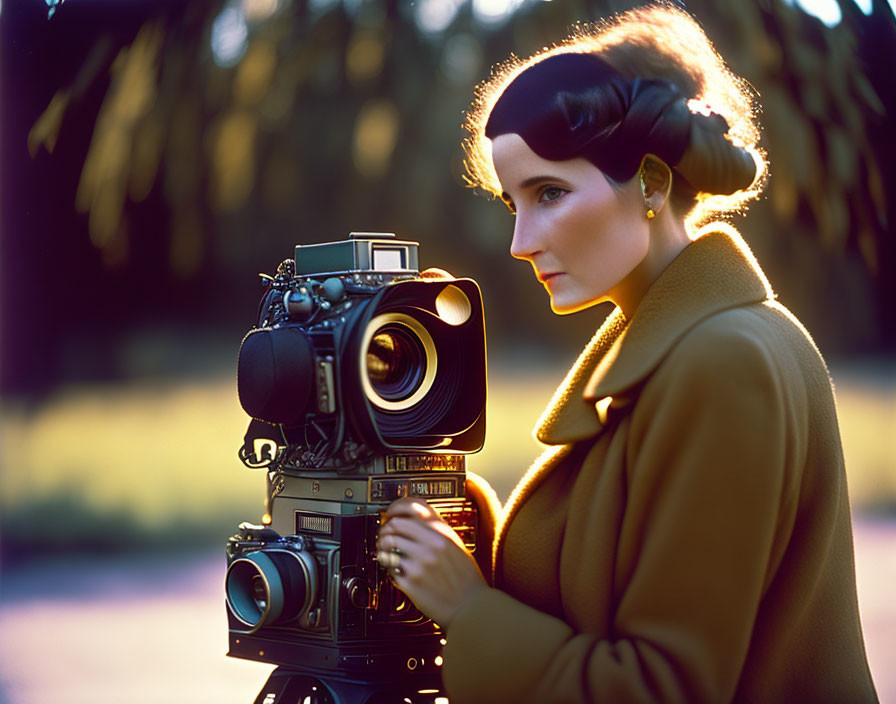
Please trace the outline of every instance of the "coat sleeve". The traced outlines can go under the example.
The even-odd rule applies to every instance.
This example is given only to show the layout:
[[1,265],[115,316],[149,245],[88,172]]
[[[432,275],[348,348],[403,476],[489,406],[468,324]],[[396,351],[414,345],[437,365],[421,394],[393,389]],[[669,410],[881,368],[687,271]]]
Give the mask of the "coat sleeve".
[[697,327],[676,346],[645,386],[632,412],[627,444],[628,499],[621,532],[615,579],[617,596],[612,639],[601,638],[534,609],[495,589],[487,590],[466,603],[447,631],[444,678],[452,704],[546,702],[723,702],[732,699],[744,663],[758,606],[773,568],[780,507],[788,490],[787,457],[800,450],[788,446],[787,426],[794,411],[766,343],[750,333],[730,329],[699,332]]

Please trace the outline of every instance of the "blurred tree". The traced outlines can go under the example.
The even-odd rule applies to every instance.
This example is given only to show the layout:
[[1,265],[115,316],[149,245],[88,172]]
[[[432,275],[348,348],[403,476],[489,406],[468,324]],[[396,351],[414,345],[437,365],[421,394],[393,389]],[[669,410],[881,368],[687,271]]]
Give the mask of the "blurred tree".
[[[556,322],[524,267],[506,262],[511,221],[503,209],[466,193],[462,186],[461,121],[476,81],[511,51],[524,55],[563,36],[574,21],[591,20],[639,3],[622,1],[523,2],[511,16],[489,15],[490,4],[455,0],[201,0],[148,10],[128,38],[79,18],[75,2],[60,7],[51,23],[93,33],[92,47],[74,77],[66,80],[31,118],[27,149],[39,164],[69,139],[66,156],[80,165],[74,200],[94,253],[81,252],[101,279],[140,290],[126,305],[104,302],[103,318],[112,313],[123,328],[152,316],[196,318],[247,327],[254,302],[252,271],[270,271],[297,243],[343,238],[351,229],[396,231],[421,241],[424,262],[479,279],[485,290],[490,333],[507,344],[537,347],[544,339],[580,343],[604,311],[581,313],[574,324]],[[896,262],[891,229],[896,191],[896,143],[888,133],[893,106],[896,24],[886,2],[875,0],[867,17],[849,0],[839,0],[844,20],[831,28],[782,0],[751,2],[694,0],[688,3],[735,72],[747,78],[761,94],[772,173],[768,200],[755,206],[743,229],[785,300],[808,323],[825,351],[893,350],[896,340],[893,309],[884,304],[893,298]],[[90,100],[99,85],[102,99]]]

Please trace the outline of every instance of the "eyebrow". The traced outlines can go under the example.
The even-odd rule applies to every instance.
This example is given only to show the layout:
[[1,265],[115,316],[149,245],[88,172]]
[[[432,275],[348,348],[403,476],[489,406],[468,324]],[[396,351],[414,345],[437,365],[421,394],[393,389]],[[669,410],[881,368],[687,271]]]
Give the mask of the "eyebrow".
[[552,180],[557,181],[562,180],[557,177],[549,175],[538,175],[525,179],[520,185],[520,189],[525,189],[544,181],[550,181]]

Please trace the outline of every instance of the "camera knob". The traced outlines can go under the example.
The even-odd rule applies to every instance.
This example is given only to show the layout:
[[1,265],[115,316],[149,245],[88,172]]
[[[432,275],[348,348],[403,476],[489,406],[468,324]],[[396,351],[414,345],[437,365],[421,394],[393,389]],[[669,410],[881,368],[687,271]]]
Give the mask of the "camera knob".
[[346,594],[351,605],[359,609],[364,609],[369,606],[371,599],[371,591],[369,586],[363,578],[357,577],[352,577],[344,582],[343,585]]
[[305,320],[309,318],[314,311],[315,305],[313,300],[308,294],[306,289],[301,289],[297,291],[289,291],[284,294],[283,301],[285,308],[290,315],[300,320]]
[[330,277],[323,281],[321,285],[321,289],[324,299],[332,303],[339,303],[345,296],[345,287],[343,281],[337,277]]

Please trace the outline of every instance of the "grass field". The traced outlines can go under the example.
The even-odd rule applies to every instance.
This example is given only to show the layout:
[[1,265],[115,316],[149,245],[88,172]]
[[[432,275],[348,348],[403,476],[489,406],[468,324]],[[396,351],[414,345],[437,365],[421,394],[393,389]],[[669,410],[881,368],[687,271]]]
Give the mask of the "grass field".
[[[119,545],[222,540],[243,520],[259,520],[263,507],[264,474],[245,469],[236,456],[247,421],[238,403],[232,379],[193,382],[135,383],[124,386],[68,388],[35,408],[5,403],[0,411],[0,521],[6,550],[29,552],[78,547],[102,549]],[[855,509],[896,510],[896,370],[851,368],[834,374],[852,498]],[[484,451],[468,459],[468,467],[489,479],[503,500],[540,450],[530,431],[563,374],[556,371],[531,370],[506,373],[490,370],[488,438]]]

